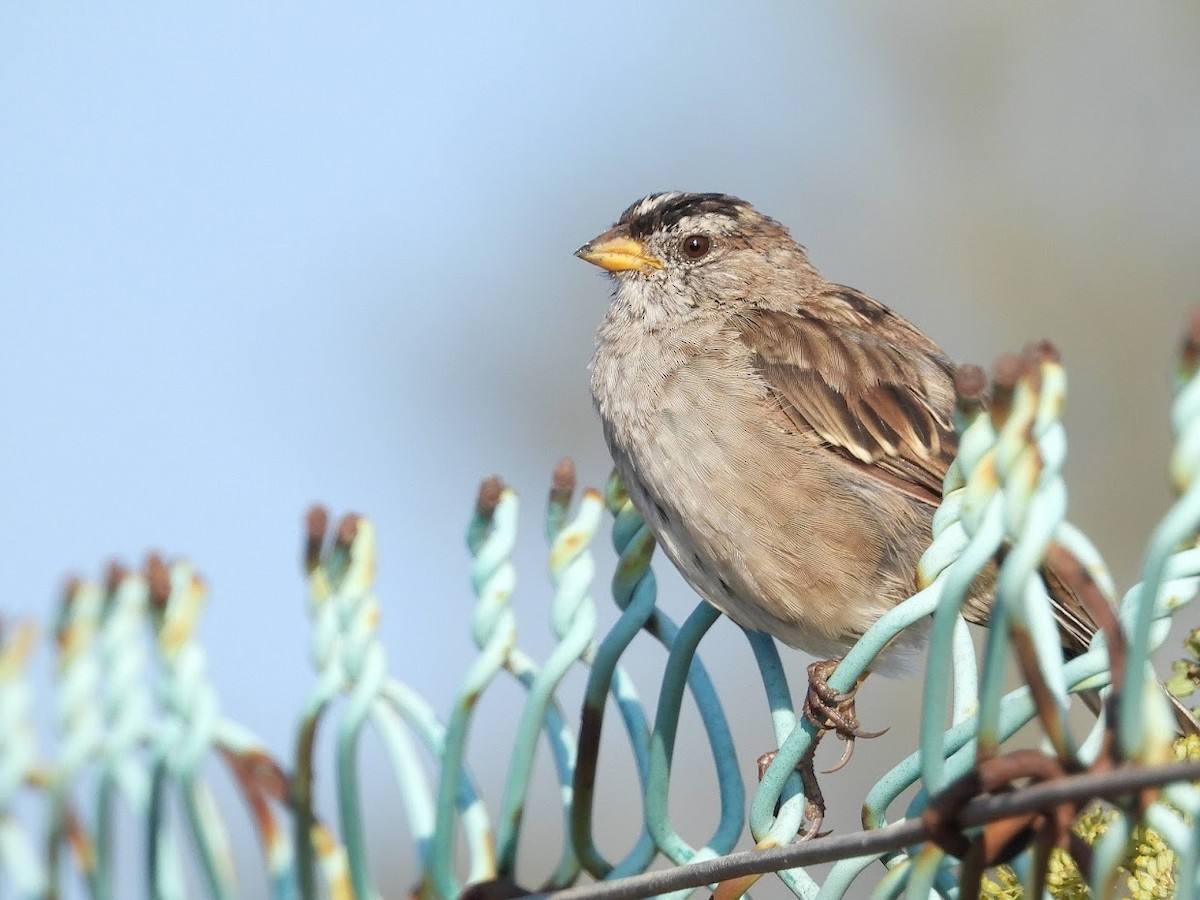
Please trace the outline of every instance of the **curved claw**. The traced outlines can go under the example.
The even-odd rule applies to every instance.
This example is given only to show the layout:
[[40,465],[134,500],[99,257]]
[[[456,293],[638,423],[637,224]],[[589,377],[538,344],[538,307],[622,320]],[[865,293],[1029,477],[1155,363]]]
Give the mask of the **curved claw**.
[[844,739],[845,743],[845,747],[839,760],[831,767],[822,771],[822,774],[832,774],[842,769],[850,760],[853,754],[855,745],[855,741],[853,737]]
[[797,842],[803,842],[826,836],[832,832],[830,831],[820,832],[820,827],[823,823],[824,813],[817,813],[809,820],[811,824],[807,824],[797,835]]
[[[859,724],[855,710],[854,699],[861,681],[845,693],[839,693],[828,686],[827,679],[836,666],[836,661],[819,661],[808,666],[809,688],[803,707],[803,715],[819,729],[833,731],[841,738],[849,742],[856,738],[875,738],[887,732],[887,728],[877,732],[864,731]],[[848,749],[841,760],[831,771],[835,771],[845,765],[852,750]]]
[[859,738],[870,739],[882,736],[890,730],[890,726],[874,732],[865,732],[860,729],[855,733],[855,737]]

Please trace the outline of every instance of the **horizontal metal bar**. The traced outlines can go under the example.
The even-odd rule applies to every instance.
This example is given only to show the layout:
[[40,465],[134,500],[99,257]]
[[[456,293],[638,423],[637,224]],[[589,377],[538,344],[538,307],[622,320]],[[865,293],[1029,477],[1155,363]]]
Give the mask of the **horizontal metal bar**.
[[[930,836],[922,821],[913,820],[878,829],[762,850],[741,851],[721,858],[611,881],[579,886],[562,891],[530,895],[530,900],[629,900],[692,887],[697,887],[747,875],[768,873],[800,866],[819,864],[857,856],[875,855],[920,843]],[[1200,779],[1200,760],[1153,766],[1129,766],[1103,773],[1085,773],[1038,784],[1009,793],[972,800],[964,808],[958,819],[965,826],[970,827],[1052,806],[1062,802],[1115,797],[1156,785]]]

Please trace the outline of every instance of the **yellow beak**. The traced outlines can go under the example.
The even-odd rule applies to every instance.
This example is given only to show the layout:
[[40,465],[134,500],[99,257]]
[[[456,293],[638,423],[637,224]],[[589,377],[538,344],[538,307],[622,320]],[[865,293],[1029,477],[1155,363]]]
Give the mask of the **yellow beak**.
[[628,236],[623,227],[605,233],[587,243],[576,251],[576,256],[610,272],[617,272],[635,270],[662,269],[663,262],[648,252],[640,242]]

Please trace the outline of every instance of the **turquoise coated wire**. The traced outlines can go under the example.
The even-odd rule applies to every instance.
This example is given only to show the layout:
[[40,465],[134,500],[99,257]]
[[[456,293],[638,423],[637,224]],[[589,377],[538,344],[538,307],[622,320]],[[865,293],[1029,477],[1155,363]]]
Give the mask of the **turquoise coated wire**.
[[[552,625],[559,642],[541,668],[528,678],[529,695],[520,720],[502,802],[498,831],[498,875],[511,878],[515,868],[518,835],[539,731],[544,727],[555,751],[556,768],[563,797],[564,826],[570,828],[572,774],[575,762],[575,743],[554,700],[554,691],[571,666],[587,653],[596,629],[596,609],[587,591],[594,576],[594,564],[587,546],[600,523],[605,501],[596,491],[586,491],[574,522],[560,529],[554,539],[550,561],[551,576],[558,589],[552,607]],[[570,841],[565,841],[561,858],[547,885],[561,887],[571,884],[580,869]]]
[[[893,900],[901,896],[907,884],[913,861],[906,856],[896,867],[889,869],[876,885],[870,895],[870,900]],[[822,894],[818,896],[818,900],[834,900],[843,896],[845,892],[832,891],[825,893],[823,885]]]
[[[375,527],[368,519],[357,517],[352,520],[354,532],[347,543],[347,555],[333,598],[340,626],[337,648],[341,656],[340,670],[349,690],[338,726],[335,744],[335,764],[339,821],[356,897],[369,898],[379,895],[370,875],[366,833],[362,818],[357,762],[358,745],[364,725],[380,708],[379,702],[387,676],[387,658],[377,636],[377,625],[380,615],[379,604],[372,588],[376,563]],[[385,746],[391,749],[385,733]]]
[[573,781],[573,805],[570,836],[572,845],[586,871],[596,878],[617,878],[645,871],[657,852],[644,817],[639,837],[623,859],[614,864],[607,861],[597,848],[590,830],[598,752],[607,699],[611,692],[621,715],[634,760],[643,799],[648,781],[650,729],[631,680],[618,665],[619,658],[641,630],[657,631],[656,582],[650,563],[655,541],[629,501],[615,472],[606,485],[605,502],[614,516],[611,541],[620,558],[612,582],[612,595],[622,614],[597,647],[585,689],[576,772]]
[[[100,772],[95,792],[96,880],[102,898],[112,897],[113,878],[110,866],[115,852],[112,837],[112,808],[118,792],[129,808],[144,816],[148,800],[149,784],[143,751],[153,740],[153,721],[144,637],[148,621],[148,590],[143,575],[112,568],[110,592],[105,602],[97,641],[102,674],[101,701],[105,721]],[[162,895],[176,899],[183,896],[182,864],[173,845],[173,835],[163,835]]]
[[0,887],[7,880],[13,896],[22,900],[40,900],[47,895],[49,883],[43,862],[39,859],[24,825],[14,810],[18,794],[33,774],[37,755],[36,736],[31,715],[33,695],[26,668],[36,640],[34,626],[28,622],[0,629],[0,764]]
[[1036,372],[1028,373],[1021,386],[1036,394],[1036,411],[1031,436],[1012,471],[1004,473],[1011,547],[1001,567],[996,590],[1003,591],[1011,581],[1014,600],[1014,624],[1022,628],[1034,651],[1041,674],[1057,706],[1044,712],[1056,717],[1042,724],[1061,759],[1075,760],[1077,753],[1066,725],[1068,699],[1063,673],[1064,658],[1049,598],[1038,572],[1051,541],[1065,517],[1067,498],[1060,471],[1066,455],[1066,437],[1059,418],[1065,397],[1065,373],[1054,358],[1042,358]]
[[1153,531],[1144,559],[1141,579],[1142,601],[1131,617],[1123,608],[1123,619],[1132,621],[1126,678],[1131,682],[1124,686],[1121,695],[1120,741],[1125,753],[1135,759],[1143,758],[1154,751],[1149,742],[1157,737],[1143,728],[1138,716],[1143,691],[1134,689],[1148,665],[1151,625],[1154,618],[1156,601],[1170,556],[1184,544],[1192,542],[1200,525],[1200,479],[1195,478],[1200,462],[1200,375],[1195,366],[1196,333],[1194,327],[1185,346],[1176,381],[1176,391],[1170,414],[1177,441],[1170,462],[1170,471],[1180,496]]
[[908,865],[904,896],[910,900],[924,900],[935,895],[934,886],[946,860],[946,854],[933,843],[926,843]]
[[[1010,629],[1015,607],[1019,602],[1014,596],[1014,589],[1024,581],[1016,581],[1011,568],[1009,578],[998,577],[991,610],[981,673],[978,754],[983,758],[995,756],[999,747],[998,724],[999,708],[1004,686],[1004,677],[1008,662],[1008,653],[1011,642]],[[1038,401],[1029,388],[1028,379],[1019,379],[1012,391],[1011,405],[999,429],[995,446],[996,470],[1002,482],[1001,491],[1005,505],[1006,533],[1013,516],[1007,505],[1015,501],[1012,492],[1005,490],[1004,477],[1011,469],[1015,460],[1027,449],[1027,438],[1031,434]]]
[[[453,837],[467,737],[474,709],[483,691],[508,660],[516,639],[515,624],[508,602],[515,584],[515,571],[510,559],[515,544],[518,504],[516,493],[509,489],[503,489],[485,527],[478,527],[479,516],[470,527],[468,543],[473,552],[472,584],[479,599],[473,617],[473,631],[481,645],[480,653],[469,668],[458,693],[446,732],[436,803],[437,815],[427,874],[434,890],[442,897],[458,896],[460,888],[453,869]],[[479,533],[487,536],[477,540]]]
[[[58,649],[55,713],[61,744],[50,787],[50,819],[47,866],[52,894],[58,894],[61,874],[61,852],[66,844],[67,820],[76,783],[98,756],[101,748],[103,722],[97,698],[100,692],[100,673],[96,639],[103,603],[103,590],[94,583],[78,582],[68,587],[61,604],[56,634]],[[93,854],[88,854],[80,861],[81,872],[92,895],[97,896],[102,891]]]
[[[678,864],[712,858],[730,852],[741,831],[745,796],[731,734],[711,681],[696,652],[700,640],[721,614],[714,607],[701,602],[677,631],[664,633],[670,648],[664,673],[650,746],[650,764],[646,802],[646,820],[652,835],[661,852]],[[709,741],[718,781],[720,816],[716,829],[702,848],[692,848],[671,825],[667,801],[671,766],[680,709],[685,688],[693,693]]]
[[[941,584],[927,659],[919,730],[924,782],[933,792],[944,786],[943,760],[947,751],[943,743],[945,699],[952,659],[959,659],[952,649],[967,594],[978,573],[990,562],[1003,537],[1003,512],[992,462],[996,434],[989,414],[960,400],[956,415],[961,434],[958,453],[948,470],[944,485],[945,499],[934,516],[934,539],[918,565],[922,583]],[[969,701],[959,700],[966,688],[955,677],[955,708],[962,711]],[[977,681],[972,648],[970,674],[975,692],[971,699],[978,709]],[[968,668],[966,664],[955,662],[955,673]]]
[[235,876],[227,831],[201,773],[202,765],[215,744],[221,726],[216,695],[207,678],[205,654],[194,638],[194,630],[206,593],[203,583],[190,564],[179,562],[166,569],[167,592],[157,613],[158,645],[163,664],[162,695],[167,718],[154,751],[149,816],[152,831],[146,845],[152,891],[159,891],[165,824],[161,813],[168,781],[173,781],[179,788],[190,833],[209,894],[221,900],[236,896]]
[[[1180,856],[1180,873],[1178,895],[1183,900],[1191,900],[1196,896],[1200,874],[1200,828],[1195,827],[1194,823],[1200,820],[1200,789],[1190,785],[1170,785],[1164,792],[1171,803],[1178,808],[1183,815],[1189,816],[1193,825],[1184,832],[1173,845]],[[1179,789],[1186,789],[1186,796],[1181,796]],[[1153,804],[1151,811],[1157,808],[1160,804]]]
[[335,753],[335,762],[339,819],[343,844],[347,854],[356,897],[369,898],[379,896],[371,878],[366,846],[368,841],[362,818],[357,759],[357,748],[364,724],[374,709],[386,676],[386,661],[381,648],[374,644],[358,662],[357,670],[352,676],[352,687],[337,730]]
[[[794,769],[787,771],[778,766],[772,773],[765,772],[752,803],[752,810],[757,806],[760,817],[751,814],[751,834],[758,845],[778,845],[793,839],[801,826],[804,814],[804,799],[799,775]],[[770,636],[762,632],[745,631],[761,674],[776,742],[783,744],[798,726],[791,694],[776,644]],[[768,828],[756,830],[755,824],[761,825],[767,816],[772,819]],[[773,813],[778,803],[778,812]]]
[[314,830],[317,824],[312,801],[313,755],[316,732],[322,717],[347,680],[340,651],[341,625],[335,591],[346,571],[349,561],[349,548],[339,540],[324,555],[321,548],[327,523],[324,509],[312,508],[308,517],[310,547],[306,564],[308,579],[307,607],[312,626],[309,643],[309,657],[318,675],[303,707],[295,741],[294,771],[290,786],[293,832],[292,836],[300,896],[306,900],[317,900],[316,860],[314,856]]
[[[669,651],[650,746],[650,758],[646,784],[645,815],[648,829],[659,849],[676,862],[726,853],[737,841],[745,799],[731,736],[713,686],[695,650],[701,637],[720,614],[711,607],[701,603],[680,629],[658,610],[645,619],[649,629]],[[666,801],[674,736],[684,689],[691,690],[711,747],[717,773],[721,815],[711,838],[701,850],[692,849],[671,826]],[[609,502],[623,510],[614,522],[613,539],[618,549],[625,548],[614,581],[614,596],[619,606],[630,602],[637,593],[652,599],[654,587],[646,566],[653,547],[632,507],[620,501],[623,490],[610,479]],[[641,547],[629,552],[642,532]]]
[[[294,852],[287,828],[281,824],[265,801],[268,795],[279,801],[286,801],[286,796],[278,796],[277,791],[285,790],[280,782],[286,777],[261,740],[246,728],[228,719],[221,719],[214,728],[214,743],[236,776],[239,766],[268,773],[268,779],[276,783],[264,790],[257,791],[238,780],[245,802],[252,812],[262,845],[270,894],[276,900],[292,900],[297,896],[298,888]],[[263,801],[262,808],[256,808],[259,800]]]
[[[647,567],[654,543],[627,503],[617,513],[612,536],[623,556],[612,587],[622,613],[616,627],[593,649],[594,612],[587,593],[594,573],[587,549],[600,517],[600,497],[586,494],[575,522],[568,523],[567,500],[547,509],[546,530],[554,542],[550,571],[557,590],[549,619],[558,644],[540,668],[516,649],[516,625],[507,601],[516,579],[510,564],[516,525],[515,495],[506,490],[492,513],[472,520],[468,540],[475,558],[472,581],[479,598],[472,624],[480,649],[446,727],[412,690],[388,677],[383,649],[373,646],[361,618],[373,615],[373,595],[353,610],[343,605],[355,562],[352,546],[335,547],[324,564],[335,591],[327,609],[314,610],[314,656],[324,658],[305,715],[310,726],[337,693],[350,692],[338,734],[339,803],[356,895],[371,897],[353,750],[367,719],[377,726],[394,769],[424,869],[423,896],[455,896],[461,888],[452,863],[460,825],[469,851],[469,883],[512,874],[517,864],[522,807],[539,738],[545,732],[556,758],[561,803],[572,835],[547,886],[566,885],[576,874],[575,856],[596,877],[611,878],[647,868],[658,849],[678,864],[729,852],[739,836],[744,799],[732,738],[695,650],[716,612],[702,604],[679,629],[655,607],[655,582]],[[1061,712],[1070,691],[1104,686],[1110,678],[1103,634],[1084,654],[1064,663],[1037,569],[1051,538],[1075,554],[1106,593],[1113,594],[1112,579],[1095,549],[1063,519],[1066,497],[1058,472],[1066,449],[1058,417],[1062,389],[1055,364],[1021,375],[999,435],[986,415],[967,424],[920,571],[922,590],[876,624],[830,677],[832,688],[846,690],[896,633],[933,615],[920,749],[897,764],[867,793],[863,826],[880,828],[900,794],[923,777],[923,786],[904,814],[911,819],[930,795],[975,765],[979,735],[995,750],[1036,713],[1028,687],[1004,694],[998,687],[1006,638],[990,639],[981,677],[960,611],[971,582],[1005,540],[1008,548],[998,572],[996,633],[1013,626],[1026,634]],[[1192,546],[1200,510],[1191,468],[1200,462],[1200,429],[1179,410],[1192,404],[1200,417],[1200,394],[1185,396],[1195,379],[1186,381],[1176,402],[1177,443],[1171,467],[1182,494],[1150,540],[1141,582],[1125,594],[1119,609],[1131,643],[1120,723],[1141,753],[1161,753],[1164,745],[1148,703],[1158,705],[1147,656],[1200,583],[1200,550]],[[147,814],[162,850],[170,837],[162,806],[169,786],[178,785],[210,894],[223,897],[224,829],[197,767],[214,746],[250,749],[244,738],[227,734],[203,677],[203,660],[185,643],[164,650],[166,722],[156,743]],[[613,865],[595,847],[590,818],[595,786],[570,765],[571,734],[553,699],[560,680],[577,659],[590,667],[580,749],[595,739],[610,695],[620,711],[643,786],[646,824],[633,848]],[[750,811],[751,834],[762,847],[792,839],[803,817],[799,780],[792,768],[812,740],[812,728],[797,722],[774,643],[764,635],[749,634],[781,751],[755,794]],[[474,704],[502,667],[528,688],[504,791],[493,858],[487,814],[463,761]],[[684,691],[692,689],[717,760],[722,815],[707,845],[695,850],[676,833],[667,811],[673,750]],[[1187,784],[1168,786],[1144,817],[1180,855],[1180,897],[1194,895],[1200,858],[1200,834],[1169,803],[1194,816],[1200,809],[1200,791]],[[885,854],[886,871],[871,896],[955,896],[949,856],[929,846]],[[640,630],[652,633],[669,651],[653,733],[619,658]],[[819,888],[803,868],[778,874],[797,897],[843,896],[877,856],[837,861]],[[1097,845],[1094,890],[1112,884],[1135,822],[1129,809]],[[137,781],[136,763],[125,776],[105,758],[97,807],[97,836],[103,834],[113,788]],[[0,763],[0,859],[8,860],[15,831],[5,817],[5,767]],[[410,733],[442,763],[435,799]],[[163,854],[150,853],[152,894],[164,897]],[[1098,725],[1077,751],[1084,761],[1093,759],[1102,733]],[[1060,755],[1075,754],[1069,733],[1050,727]],[[172,567],[172,599],[195,586]],[[104,717],[116,723],[125,713],[103,694]],[[101,837],[100,881],[107,881],[108,838]],[[311,818],[296,831],[298,848],[310,843]],[[1016,864],[1024,879],[1034,876],[1028,852]],[[288,896],[287,882],[271,875],[274,894]],[[272,873],[286,873],[287,861],[271,858]],[[4,722],[4,687],[0,681],[0,722]],[[951,686],[950,725],[946,727],[947,692]],[[993,692],[981,705],[973,697]]]
[[[915,783],[922,770],[923,754],[919,749],[897,764],[870,789],[864,803],[863,825],[869,829],[882,828],[888,824],[885,813],[898,796]],[[946,783],[961,776],[974,766],[974,740],[978,717],[972,716],[957,723],[946,732],[944,750],[950,757],[944,762]],[[1036,711],[1028,688],[1021,687],[1003,697],[999,722],[999,734],[1002,741],[1007,740],[1033,718]],[[826,883],[846,889],[877,856],[847,859],[836,863],[826,879]],[[1066,667],[1068,682],[1074,686],[1103,670],[1104,660],[1100,654],[1090,653],[1071,660]],[[923,789],[913,801],[905,815],[906,820],[918,816],[929,794]]]
[[[766,633],[746,630],[745,634],[750,643],[761,674],[776,741],[781,744],[795,730],[797,722],[790,690],[775,641]],[[767,834],[752,833],[758,847],[780,845],[793,839],[803,823],[806,803],[799,774],[793,770],[780,784],[761,782],[755,796],[755,802],[759,792],[775,797],[778,804],[773,823]],[[777,876],[795,896],[806,899],[816,897],[819,888],[814,879],[802,868],[777,871]]]
[[[492,870],[490,859],[492,836],[489,815],[465,765],[459,776],[459,791],[457,803],[468,852],[469,867],[468,880],[473,882],[489,878]],[[444,759],[446,729],[426,701],[402,683],[391,680],[384,686],[384,696],[389,704],[420,739],[435,759]],[[415,767],[397,770],[406,773],[405,783],[412,790],[408,777],[416,781],[425,797],[409,819],[423,864],[429,858],[436,826],[435,802],[422,772]]]

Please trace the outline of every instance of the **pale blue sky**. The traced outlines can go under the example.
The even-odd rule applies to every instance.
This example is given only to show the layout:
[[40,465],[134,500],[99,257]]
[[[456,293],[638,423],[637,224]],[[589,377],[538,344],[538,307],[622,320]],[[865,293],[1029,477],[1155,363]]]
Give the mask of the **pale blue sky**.
[[[137,562],[148,547],[193,558],[213,588],[202,632],[226,710],[284,752],[309,678],[299,549],[301,513],[312,500],[369,514],[379,526],[383,634],[398,675],[426,689],[440,709],[468,659],[469,590],[461,536],[479,477],[498,471],[520,488],[528,510],[519,605],[531,645],[545,649],[539,513],[549,472],[559,455],[575,455],[585,482],[602,483],[608,464],[586,390],[586,364],[608,287],[571,253],[645,192],[676,188],[738,192],[789,225],[831,277],[863,288],[922,324],[955,356],[984,361],[1033,337],[1054,336],[1073,367],[1075,514],[1129,573],[1146,527],[1164,506],[1165,376],[1179,323],[1197,295],[1194,256],[1200,229],[1200,22],[1186,5],[1025,11],[978,6],[635,3],[603,4],[205,4],[201,7],[11,4],[0,13],[0,384],[0,558],[7,582],[1,612],[48,619],[66,571],[97,575],[111,555]],[[668,604],[685,609],[689,595],[668,577]],[[1128,443],[1132,417],[1142,423],[1147,444]]]
[[[824,77],[835,48],[813,46],[798,66],[795,35],[822,22],[793,8],[721,14],[680,5],[611,7],[602,19],[582,5],[306,7],[230,4],[220,9],[10,9],[1,28],[0,247],[7,325],[0,337],[7,425],[0,445],[8,610],[45,616],[66,568],[94,574],[111,554],[137,561],[147,546],[191,557],[212,582],[213,596],[204,626],[215,678],[231,697],[244,674],[233,663],[253,657],[303,677],[304,618],[297,564],[300,515],[313,499],[371,514],[381,528],[381,580],[394,646],[416,630],[462,641],[441,606],[467,613],[462,529],[478,477],[500,470],[539,506],[548,471],[560,454],[575,454],[592,482],[607,473],[587,394],[585,366],[607,287],[571,253],[645,191],[684,184],[771,195],[777,159],[830,151],[827,138],[796,145],[798,132],[843,119],[836,100],[853,85]],[[255,721],[280,712],[280,698],[253,694],[241,715]]]

